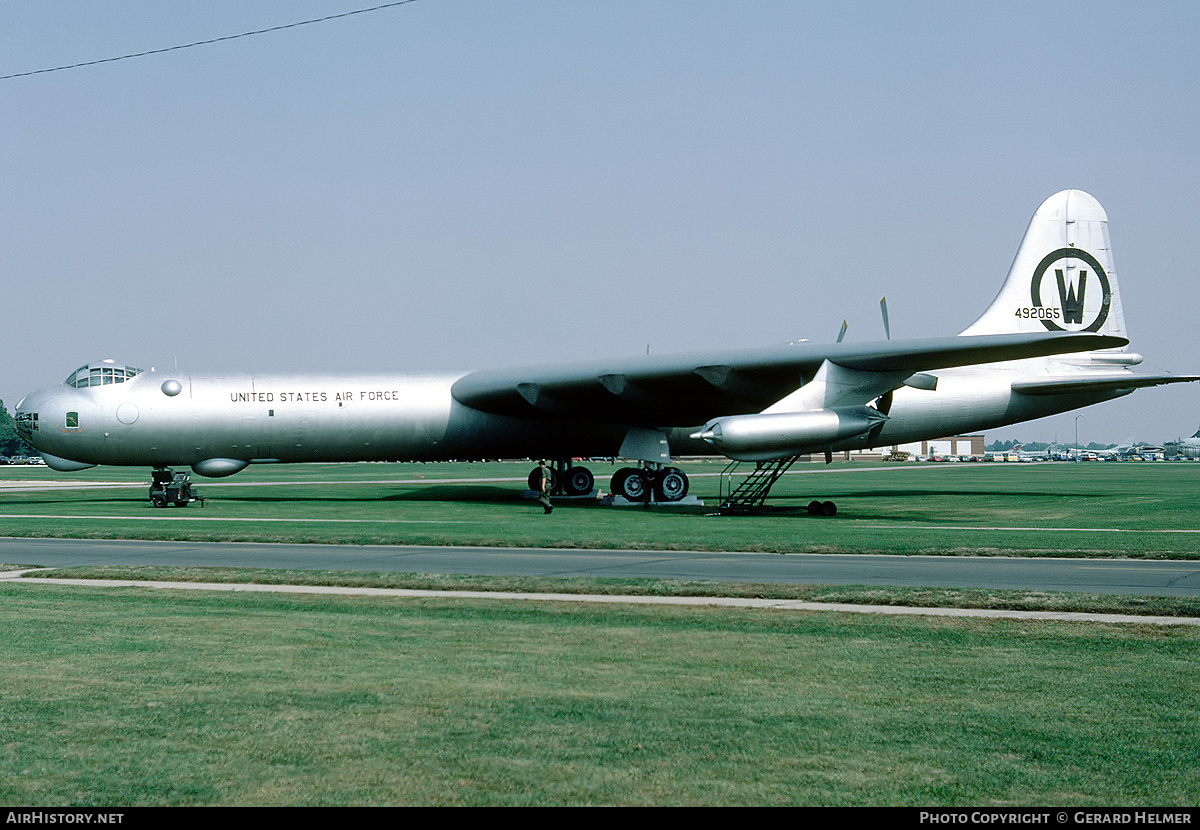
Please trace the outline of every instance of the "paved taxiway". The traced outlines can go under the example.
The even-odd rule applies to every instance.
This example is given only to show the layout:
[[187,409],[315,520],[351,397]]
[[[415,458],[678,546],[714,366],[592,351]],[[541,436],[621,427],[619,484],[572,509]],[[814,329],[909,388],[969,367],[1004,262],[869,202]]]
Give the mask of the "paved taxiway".
[[208,566],[535,576],[649,578],[782,583],[1033,590],[1200,597],[1200,562],[1086,559],[734,553],[397,546],[362,546],[0,538],[0,562],[55,567],[86,565],[137,565]]

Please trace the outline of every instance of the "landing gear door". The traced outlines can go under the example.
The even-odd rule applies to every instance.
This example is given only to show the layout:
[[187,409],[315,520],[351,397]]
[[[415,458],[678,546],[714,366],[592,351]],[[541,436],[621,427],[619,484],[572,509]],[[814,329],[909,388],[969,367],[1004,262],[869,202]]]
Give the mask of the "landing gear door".
[[618,453],[619,457],[633,459],[655,464],[669,464],[671,459],[666,434],[657,430],[641,428],[631,428],[628,432]]

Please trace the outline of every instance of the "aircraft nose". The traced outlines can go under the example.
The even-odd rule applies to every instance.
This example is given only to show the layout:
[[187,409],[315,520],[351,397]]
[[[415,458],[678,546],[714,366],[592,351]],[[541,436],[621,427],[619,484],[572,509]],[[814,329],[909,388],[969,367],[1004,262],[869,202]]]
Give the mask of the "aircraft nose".
[[38,451],[48,466],[59,471],[75,471],[95,466],[94,462],[76,460],[80,454],[88,455],[86,436],[80,434],[78,411],[67,411],[67,403],[62,390],[46,389],[27,395],[18,403],[14,420],[18,433]]
[[25,396],[18,402],[14,411],[14,424],[18,433],[23,439],[36,448],[40,437],[42,413],[48,411],[45,405],[49,390],[40,390]]

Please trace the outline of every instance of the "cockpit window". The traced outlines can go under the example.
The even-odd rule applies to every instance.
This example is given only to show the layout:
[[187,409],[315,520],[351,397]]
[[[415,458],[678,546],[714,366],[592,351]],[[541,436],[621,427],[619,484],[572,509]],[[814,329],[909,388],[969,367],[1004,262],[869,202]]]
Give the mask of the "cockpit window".
[[111,362],[107,361],[102,363],[85,365],[79,368],[66,379],[65,385],[78,388],[122,383],[142,373],[143,369],[127,366],[119,366]]

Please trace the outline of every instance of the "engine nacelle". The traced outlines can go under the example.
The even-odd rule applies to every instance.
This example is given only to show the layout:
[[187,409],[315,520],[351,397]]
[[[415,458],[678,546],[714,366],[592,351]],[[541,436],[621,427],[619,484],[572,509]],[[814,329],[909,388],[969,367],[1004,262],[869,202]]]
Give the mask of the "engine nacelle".
[[703,439],[731,458],[744,461],[761,461],[824,449],[837,441],[865,433],[886,419],[885,415],[867,406],[850,409],[833,409],[803,412],[727,416],[710,420],[693,438]]
[[241,459],[219,458],[210,458],[195,463],[191,465],[192,470],[199,475],[216,478],[230,476],[246,468],[250,462]]

